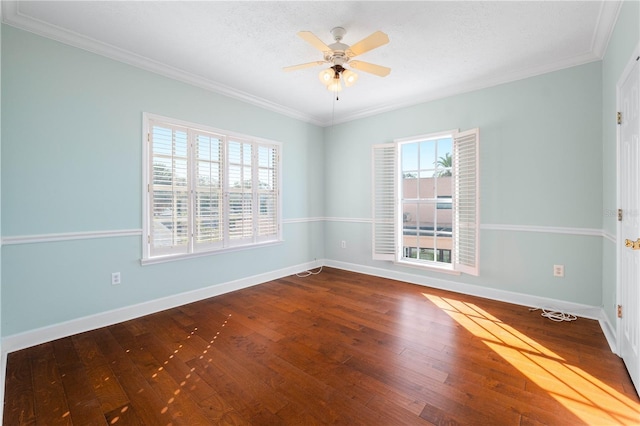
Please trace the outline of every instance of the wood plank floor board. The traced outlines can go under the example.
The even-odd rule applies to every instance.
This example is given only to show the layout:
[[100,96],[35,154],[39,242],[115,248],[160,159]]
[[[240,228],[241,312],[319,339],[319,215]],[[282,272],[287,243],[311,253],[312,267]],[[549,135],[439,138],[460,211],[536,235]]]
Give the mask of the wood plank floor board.
[[35,425],[36,421],[35,404],[35,399],[32,376],[30,351],[26,350],[21,350],[12,353],[7,362],[7,373],[5,389],[4,423],[14,425]]
[[241,365],[246,370],[248,374],[259,380],[268,386],[272,391],[285,382],[284,377],[268,367],[268,359],[277,356],[277,352],[281,351],[279,343],[277,348],[269,349],[272,342],[261,335],[254,334],[249,336],[232,336],[228,339],[219,339],[215,344],[215,350],[214,354],[220,353],[224,354],[233,353],[235,361]]
[[207,399],[214,393],[214,390],[204,382],[197,372],[188,367],[184,362],[172,362],[168,356],[175,353],[162,344],[160,340],[152,334],[138,335],[138,341],[145,349],[153,359],[157,362],[158,368],[150,372],[150,378],[155,378],[154,376],[159,373],[160,368],[173,379],[175,383],[179,384],[181,388],[187,389],[192,399],[196,401]]
[[[232,419],[237,417],[236,424],[247,424],[247,421],[243,419],[234,412],[234,408],[230,405],[219,394],[215,393],[206,399],[197,402],[201,408],[205,416],[210,420],[212,424],[222,424],[224,418]],[[226,420],[227,424],[230,420]]]
[[[389,400],[389,399],[374,394],[368,402],[366,406],[376,412],[383,413],[389,420],[389,424],[400,424],[405,425],[416,424],[416,413],[411,410],[412,407],[402,405]],[[425,426],[427,426],[431,423],[426,421],[419,423]],[[424,406],[424,403],[420,403],[421,406]]]
[[262,409],[261,401],[255,399],[245,391],[245,387],[225,372],[226,366],[222,365],[218,365],[219,359],[213,356],[209,359],[196,359],[189,362],[188,365],[198,371],[200,376],[206,381],[208,385],[215,389],[216,393],[228,406],[233,409],[228,412],[233,412],[233,418],[240,420],[245,424],[250,424],[250,419]]
[[230,357],[227,352],[214,345],[208,355],[207,361],[212,360],[212,365],[223,371],[226,375],[235,379],[242,387],[244,392],[252,400],[259,401],[259,405],[265,408],[274,414],[284,407],[288,402],[287,398],[277,393],[271,385],[277,382],[268,379],[276,375],[264,368],[251,370],[243,366],[250,362],[254,366],[258,364],[256,357],[245,357],[240,359],[236,356]]
[[135,410],[137,417],[146,425],[164,425],[174,422],[172,415],[165,410],[165,402],[153,389],[139,371],[130,357],[131,349],[124,349],[107,329],[96,330],[96,342],[103,355],[110,360],[110,365],[118,382],[128,397],[130,406]]
[[[167,358],[171,355],[185,363],[202,355],[202,351],[206,345],[199,341],[197,341],[192,338],[196,333],[195,327],[183,327],[173,321],[169,314],[162,314],[144,320],[147,329],[165,343],[165,345],[170,353],[167,353]],[[179,351],[174,354],[177,349]]]
[[423,350],[419,352],[408,347],[401,355],[402,358],[407,358],[409,362],[424,363],[431,368],[445,373],[449,376],[452,375],[465,377],[470,376],[474,378],[482,378],[486,380],[499,382],[507,386],[524,389],[526,381],[526,379],[520,375],[514,375],[513,370],[501,364],[499,368],[493,368],[493,365],[489,363],[477,362],[469,358],[458,359],[458,357],[449,357],[441,352]]
[[[309,350],[317,352],[317,356],[324,358],[325,362],[330,365],[334,363],[342,363],[354,355],[354,350],[348,345],[339,344],[336,335],[330,332],[326,332],[316,325],[307,329],[298,331],[295,335],[283,342],[283,346],[286,345],[298,344],[305,348],[304,352]],[[290,357],[294,354],[287,354],[285,350],[281,355],[284,359]]]
[[[471,377],[467,374],[465,377],[450,375],[445,384],[469,395],[483,395],[482,400],[477,404],[469,400],[465,405],[476,410],[480,410],[485,414],[490,414],[492,418],[497,417],[489,411],[489,407],[494,406],[498,413],[505,411],[512,411],[521,415],[525,415],[531,419],[547,424],[553,424],[555,420],[555,413],[563,408],[559,402],[548,398],[542,398],[535,393],[531,393],[524,389],[515,388],[494,380],[490,381],[482,377]],[[499,401],[499,403],[485,404],[483,399],[488,399],[492,401]],[[472,400],[478,401],[478,397]]]
[[76,350],[73,339],[60,339],[52,342],[53,352],[59,371],[64,388],[66,397],[69,402],[69,406],[70,416],[73,423],[77,424],[101,426],[106,424],[105,418],[101,418],[103,412],[101,403],[94,391],[90,377]]
[[35,401],[36,425],[72,425],[68,403],[65,394],[61,376],[54,356],[52,343],[46,343],[34,347],[30,353]]
[[136,413],[135,409],[130,405],[124,405],[124,406],[116,408],[112,410],[105,413],[104,417],[108,425],[116,425],[139,426],[145,426],[144,422]]
[[107,358],[102,355],[93,337],[95,333],[89,332],[74,336],[71,338],[79,358],[85,367],[89,381],[95,395],[100,402],[102,412],[107,413],[119,408],[125,407],[130,402],[128,397],[122,388],[108,362]]
[[68,403],[71,419],[75,424],[98,425],[106,425],[106,421],[101,416],[103,413],[100,402],[94,392],[86,369],[77,353],[72,339],[59,339],[51,343],[56,364],[58,368]]
[[124,324],[111,326],[110,328],[113,336],[126,347],[130,347],[129,357],[144,380],[155,392],[159,399],[165,402],[160,410],[161,414],[168,413],[171,417],[171,421],[187,425],[207,425],[208,421],[197,407],[197,404],[193,401],[191,393],[182,391],[181,383],[174,380],[164,367],[163,362],[156,360],[145,346],[140,336],[134,336]]
[[[273,330],[263,325],[259,319],[256,319],[256,315],[247,312],[244,308],[241,310],[235,309],[233,303],[224,304],[215,302],[210,304],[211,308],[224,314],[228,319],[230,315],[234,317],[233,322],[244,326],[248,331],[248,333],[260,333],[275,342],[276,342],[284,337],[284,335]],[[222,323],[221,328],[226,327],[226,325]]]
[[278,416],[281,420],[281,422],[275,424],[299,425],[312,426],[317,426],[327,424],[322,422],[317,418],[308,413],[303,407],[291,403],[278,412]]
[[320,274],[302,278],[294,275],[8,354],[4,414],[4,425],[200,425],[517,425],[640,425],[640,401],[621,360],[611,352],[597,321],[580,318],[574,322],[555,323],[524,307],[325,267]]
[[[329,384],[344,394],[348,398],[355,399],[368,407],[373,398],[382,398],[386,404],[396,405],[412,413],[416,416],[420,414],[426,402],[422,394],[416,395],[417,394],[410,395],[394,387],[380,381],[372,377],[352,369],[347,366],[339,366],[331,374],[327,374],[324,379]],[[375,406],[379,407],[381,405],[377,404]]]

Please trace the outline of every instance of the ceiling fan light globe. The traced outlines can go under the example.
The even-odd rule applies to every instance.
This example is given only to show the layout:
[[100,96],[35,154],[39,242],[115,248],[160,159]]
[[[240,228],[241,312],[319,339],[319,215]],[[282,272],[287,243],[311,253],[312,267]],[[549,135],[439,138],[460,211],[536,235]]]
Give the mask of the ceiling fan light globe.
[[328,86],[327,84],[327,89],[332,92],[334,92],[336,93],[341,91],[342,89],[342,85],[341,85],[339,80],[333,80]]
[[358,79],[358,75],[354,72],[350,70],[346,70],[341,73],[346,87],[350,87],[354,84],[355,84]]
[[319,73],[319,78],[322,83],[326,86],[327,86],[333,82],[335,73],[333,69],[329,68],[324,70]]

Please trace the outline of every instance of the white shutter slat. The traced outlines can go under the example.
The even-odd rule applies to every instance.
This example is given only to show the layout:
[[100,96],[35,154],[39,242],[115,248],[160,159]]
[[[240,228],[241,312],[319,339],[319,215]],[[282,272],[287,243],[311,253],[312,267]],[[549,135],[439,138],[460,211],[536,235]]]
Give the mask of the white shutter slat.
[[454,192],[453,200],[454,268],[461,272],[477,276],[479,272],[479,145],[479,129],[473,129],[455,135],[453,143],[453,160]]
[[151,207],[149,214],[152,226],[150,230],[150,252],[152,256],[187,252],[189,239],[187,169],[187,130],[180,127],[167,125],[163,123],[152,123],[150,132],[151,154],[150,158],[151,182],[149,193],[149,203]]
[[278,205],[277,200],[278,178],[278,149],[274,146],[259,145],[257,150],[258,156],[258,183],[257,187],[258,197],[258,233],[257,238],[260,240],[269,240],[278,236]]
[[223,238],[223,230],[222,207],[223,203],[222,182],[223,160],[223,135],[201,132],[194,132],[194,159],[197,165],[195,169],[194,196],[194,249],[198,251],[222,246]]
[[373,259],[395,261],[397,248],[396,237],[396,144],[379,144],[373,146],[372,163],[373,216],[372,239]]
[[253,191],[252,162],[254,145],[248,142],[235,139],[228,142],[228,219],[228,238],[226,243],[230,246],[235,245],[242,245],[252,243],[254,239],[254,217],[255,211],[253,203]]

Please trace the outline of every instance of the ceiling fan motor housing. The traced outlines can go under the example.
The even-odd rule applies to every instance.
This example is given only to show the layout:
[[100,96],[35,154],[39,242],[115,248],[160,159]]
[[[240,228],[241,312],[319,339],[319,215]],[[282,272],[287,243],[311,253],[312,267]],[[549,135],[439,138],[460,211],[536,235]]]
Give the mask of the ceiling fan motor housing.
[[339,45],[343,48],[348,48],[348,46],[341,43],[335,43],[329,46],[333,50],[325,53],[324,59],[328,62],[332,63],[334,65],[342,65],[348,62],[350,58],[347,55],[344,50],[337,49],[335,45]]
[[332,50],[325,53],[324,59],[334,65],[342,65],[349,61],[350,58],[346,52],[349,47],[350,46],[340,42],[346,33],[346,30],[342,27],[336,27],[331,30],[331,34],[333,35],[335,41],[336,42],[328,46]]

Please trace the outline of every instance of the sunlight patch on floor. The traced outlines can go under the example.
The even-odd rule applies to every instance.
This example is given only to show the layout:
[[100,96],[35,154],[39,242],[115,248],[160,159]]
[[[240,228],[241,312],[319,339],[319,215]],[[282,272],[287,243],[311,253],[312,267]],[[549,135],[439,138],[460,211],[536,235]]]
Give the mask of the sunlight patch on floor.
[[536,385],[544,390],[576,416],[588,423],[592,422],[596,419],[608,423],[637,425],[640,418],[640,405],[580,368],[569,363],[557,354],[475,305],[457,300],[423,293],[423,295],[476,337],[480,338],[490,348],[508,362]]

